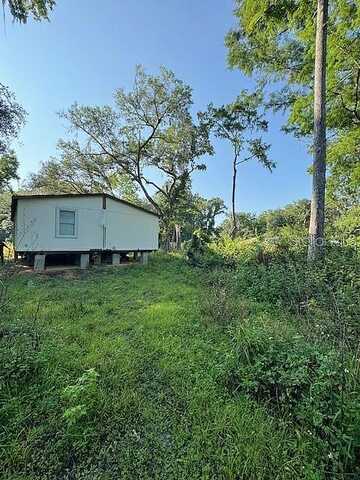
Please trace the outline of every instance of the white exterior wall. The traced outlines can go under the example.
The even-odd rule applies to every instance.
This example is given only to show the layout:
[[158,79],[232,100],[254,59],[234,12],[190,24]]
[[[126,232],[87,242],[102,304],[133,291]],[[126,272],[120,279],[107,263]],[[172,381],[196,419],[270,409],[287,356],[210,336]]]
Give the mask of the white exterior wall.
[[155,215],[152,215],[122,203],[107,198],[106,202],[107,206],[106,211],[106,248],[112,250],[158,250],[159,220]]
[[[15,222],[15,247],[17,251],[37,252],[42,251],[80,251],[108,249],[113,250],[156,250],[158,246],[159,222],[157,217],[127,205],[110,199],[106,199],[107,208],[103,210],[102,205],[103,200],[101,196],[82,196],[77,197],[31,198],[17,200],[17,208]],[[68,209],[76,211],[76,238],[57,237],[56,233],[57,213],[58,209]]]

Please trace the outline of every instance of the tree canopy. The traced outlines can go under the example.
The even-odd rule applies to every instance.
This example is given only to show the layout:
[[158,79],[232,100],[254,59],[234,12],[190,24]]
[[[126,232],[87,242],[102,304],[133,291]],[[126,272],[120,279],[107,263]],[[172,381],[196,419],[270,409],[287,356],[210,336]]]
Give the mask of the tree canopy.
[[142,67],[137,66],[133,88],[129,91],[119,89],[114,93],[114,106],[84,106],[75,104],[68,110],[59,115],[69,123],[69,137],[58,142],[59,157],[43,162],[39,172],[31,174],[25,185],[28,190],[46,193],[75,192],[79,193],[96,192],[107,192],[136,203],[142,203],[155,210],[161,218],[164,241],[170,244],[175,232],[190,223],[186,219],[191,209],[198,219],[192,223],[207,223],[206,230],[214,229],[215,217],[223,210],[223,202],[214,201],[210,206],[205,199],[200,209],[194,208],[194,201],[199,208],[201,201],[191,193],[191,177],[193,172],[205,170],[206,166],[200,159],[205,154],[213,154],[213,149],[209,139],[209,126],[202,122],[195,123],[190,112],[192,104],[192,92],[190,87],[176,78],[172,72],[162,67],[158,75],[148,75]]
[[[289,114],[284,130],[304,138],[312,133],[313,123],[313,103],[315,24],[316,0],[265,0],[261,2],[254,0],[237,0],[235,12],[237,26],[227,35],[228,59],[231,67],[241,69],[244,73],[255,76],[262,85],[272,84],[269,105],[276,110],[288,110]],[[358,0],[329,0],[327,72],[327,124],[330,134],[328,140],[328,164],[330,168],[329,194],[344,202],[344,206],[358,200],[360,195],[359,171],[360,119],[360,66],[359,62],[360,40],[360,5]],[[343,197],[349,194],[353,200],[347,200]],[[346,188],[342,187],[345,179],[347,183]]]
[[26,112],[17,102],[14,95],[9,89],[8,87],[0,83],[0,193],[9,188],[12,180],[18,179],[17,173],[18,163],[15,153],[10,147],[12,141],[18,137],[21,128],[25,122]]
[[251,160],[255,160],[260,164],[271,172],[275,165],[273,161],[268,158],[268,151],[271,146],[263,141],[261,134],[267,130],[268,124],[264,117],[264,112],[260,110],[262,102],[262,96],[260,92],[250,93],[244,90],[239,95],[233,103],[216,107],[212,104],[209,105],[207,111],[199,113],[199,117],[203,125],[208,129],[213,132],[216,137],[226,140],[230,143],[233,151],[232,164],[233,169],[232,182],[232,211],[233,235],[235,235],[237,229],[235,207],[236,182],[237,178],[237,169],[240,164],[247,162]]
[[55,0],[1,0],[4,11],[7,6],[9,11],[12,16],[14,21],[18,21],[20,23],[26,23],[30,15],[34,19],[38,21],[43,20],[43,19],[48,20],[48,16],[50,12],[56,4]]
[[65,155],[59,159],[54,158],[42,163],[38,172],[31,174],[25,183],[25,188],[34,192],[45,193],[80,193],[103,192],[120,197],[126,200],[137,203],[139,202],[136,185],[132,181],[127,174],[118,174],[110,165],[90,162],[87,161],[74,155]]
[[11,151],[11,152],[4,154],[0,155],[0,193],[10,189],[10,182],[13,180],[18,180],[19,178],[17,173],[18,167],[18,161],[15,153]]
[[14,95],[7,86],[0,83],[0,154],[5,153],[9,148],[10,142],[18,137],[20,129],[25,123],[26,112],[17,102]]
[[[194,123],[190,113],[190,108],[192,104],[191,89],[181,81],[169,70],[162,68],[159,75],[148,75],[142,67],[137,67],[133,90],[129,92],[119,88],[114,94],[115,106],[81,106],[76,104],[60,116],[68,121],[74,137],[69,140],[60,140],[59,147],[63,163],[74,165],[86,176],[89,171],[100,177],[112,175],[119,179],[123,176],[132,181],[154,209],[164,217],[172,207],[174,200],[185,187],[194,171],[205,169],[205,165],[199,161],[201,156],[212,151],[207,128]],[[166,198],[166,205],[162,205],[156,199],[156,195]]]

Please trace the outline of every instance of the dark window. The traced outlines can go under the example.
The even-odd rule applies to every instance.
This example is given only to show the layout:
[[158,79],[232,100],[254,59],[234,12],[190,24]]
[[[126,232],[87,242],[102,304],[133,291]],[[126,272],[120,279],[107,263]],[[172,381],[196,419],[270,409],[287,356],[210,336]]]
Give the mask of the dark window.
[[67,210],[60,210],[59,213],[59,234],[63,236],[75,236],[75,211]]

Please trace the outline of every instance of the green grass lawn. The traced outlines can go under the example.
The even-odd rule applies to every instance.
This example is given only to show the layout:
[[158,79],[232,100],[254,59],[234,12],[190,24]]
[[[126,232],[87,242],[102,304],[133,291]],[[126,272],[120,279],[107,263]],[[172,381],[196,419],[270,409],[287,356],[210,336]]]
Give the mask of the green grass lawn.
[[[231,394],[223,380],[235,354],[230,328],[206,322],[201,300],[206,294],[203,272],[189,268],[181,258],[154,256],[148,266],[112,267],[56,276],[38,275],[21,275],[10,283],[10,302],[1,316],[1,396],[0,479],[289,479],[300,478],[317,479],[316,466],[311,463],[312,441],[304,437],[299,440],[297,432],[280,426],[263,406],[244,396]],[[249,307],[248,315],[267,315],[253,310]]]

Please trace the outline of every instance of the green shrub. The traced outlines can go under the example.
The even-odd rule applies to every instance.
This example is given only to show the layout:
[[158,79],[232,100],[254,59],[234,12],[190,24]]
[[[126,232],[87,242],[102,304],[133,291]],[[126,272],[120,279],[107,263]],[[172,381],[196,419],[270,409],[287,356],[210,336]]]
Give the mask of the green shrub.
[[217,242],[211,243],[209,247],[208,258],[211,254],[222,259],[223,264],[226,266],[236,266],[236,264],[240,262],[244,263],[261,262],[263,255],[263,248],[260,239],[256,238],[242,239],[238,238],[233,241],[230,237],[224,236]]
[[257,400],[264,403],[273,409],[283,413],[284,411],[294,413],[299,403],[310,394],[310,389],[316,387],[318,382],[325,387],[331,387],[328,393],[336,395],[341,389],[340,383],[342,378],[338,355],[332,352],[325,354],[318,350],[318,346],[305,342],[301,337],[291,341],[272,341],[268,344],[263,345],[263,351],[252,355],[252,361],[245,364],[240,364],[238,369],[232,374],[232,383],[236,383],[236,388],[250,395]]
[[232,239],[225,237],[203,249],[202,254],[197,257],[197,265],[211,269],[231,269],[233,273],[237,294],[252,300],[266,303],[286,309],[290,312],[307,317],[314,324],[321,324],[321,332],[325,329],[327,334],[336,339],[345,334],[350,344],[358,340],[360,332],[360,311],[357,305],[360,294],[360,259],[357,249],[332,245],[327,246],[326,258],[324,262],[312,265],[307,264],[305,247],[298,241],[300,233],[287,226],[277,230],[278,237],[272,237],[268,232],[263,238],[239,239]]
[[201,232],[194,232],[190,241],[184,243],[183,247],[188,261],[191,265],[195,266],[200,265],[201,261],[201,257],[202,257],[207,247],[205,239],[202,237]]
[[[306,232],[299,228],[295,229],[288,226],[285,226],[273,231],[269,230],[264,235],[248,238],[243,238],[239,237],[232,239],[228,236],[223,236],[209,245],[209,250],[203,260],[210,259],[211,254],[222,259],[223,265],[234,267],[241,263],[252,264],[268,264],[274,261],[281,261],[289,258],[293,259],[305,256],[306,246],[305,238],[306,240]],[[211,266],[211,261],[207,263]]]
[[77,424],[82,418],[92,413],[96,402],[97,386],[98,373],[92,368],[84,372],[82,376],[77,380],[75,384],[67,386],[63,391],[63,396],[69,406],[64,412],[63,416],[67,423],[70,427]]
[[303,258],[306,257],[307,241],[307,231],[299,227],[295,228],[287,225],[275,230],[270,230],[265,233],[262,238],[262,244],[264,252],[264,258],[266,263],[274,261]]
[[248,309],[245,303],[240,299],[236,293],[237,287],[234,276],[229,272],[221,270],[216,270],[208,274],[201,299],[201,313],[204,320],[205,324],[227,325],[235,321],[239,321],[246,317],[248,313]]
[[267,265],[249,264],[239,263],[234,274],[237,282],[238,293],[254,300],[271,304],[302,316],[306,316],[312,325],[321,324],[321,328],[335,340],[344,335],[349,343],[356,343],[360,334],[360,312],[358,306],[358,299],[360,295],[360,265],[356,251],[342,250],[333,249],[328,252],[328,256],[323,264],[309,266],[305,259],[274,261]]
[[340,216],[336,221],[334,225],[334,235],[343,242],[351,246],[358,248],[360,247],[360,205],[356,205],[351,208]]
[[350,471],[357,471],[356,460],[360,445],[359,415],[357,406],[360,401],[359,381],[352,376],[353,369],[350,365],[351,358],[322,344],[309,343],[304,337],[291,335],[289,330],[284,338],[272,329],[268,329],[263,325],[256,324],[249,327],[242,327],[235,337],[233,364],[226,379],[227,386],[233,394],[243,394],[266,406],[269,412],[282,424],[288,424],[297,431],[302,438],[311,437],[314,450],[313,457],[318,459],[320,471],[338,475]]
[[201,268],[206,267],[216,268],[218,266],[222,266],[224,261],[221,255],[220,255],[211,249],[210,246],[208,237],[199,231],[195,231],[190,241],[184,242],[183,246],[185,255],[188,263],[192,266]]
[[[312,462],[319,478],[347,478],[351,474],[355,478],[360,472],[357,460],[360,452],[360,380],[357,354],[360,334],[360,312],[357,304],[360,293],[360,264],[358,251],[354,248],[328,243],[325,261],[310,265],[306,262],[306,243],[301,243],[301,231],[287,226],[276,230],[276,235],[269,231],[260,238],[230,240],[227,236],[210,245],[202,257],[203,264],[216,276],[221,268],[226,282],[219,288],[209,285],[207,304],[208,317],[218,324],[223,317],[231,318],[234,346],[228,365],[224,367],[225,385],[234,394],[241,394],[264,406],[280,427],[295,433],[294,438],[289,433],[289,447],[296,455],[300,450]],[[235,323],[236,315],[229,313],[242,299],[258,310],[242,317],[242,322]],[[280,313],[288,317],[279,322],[275,317]]]
[[40,363],[40,354],[41,336],[38,328],[33,324],[27,324],[17,325],[9,323],[3,323],[0,327],[0,388],[15,388],[23,384],[33,378],[37,371]]

